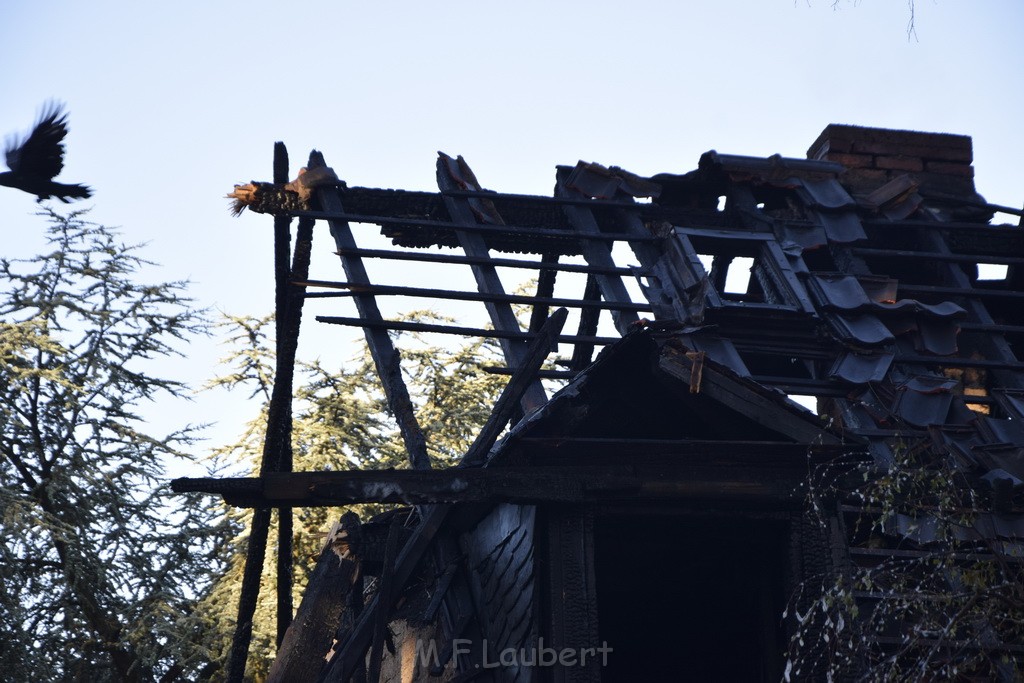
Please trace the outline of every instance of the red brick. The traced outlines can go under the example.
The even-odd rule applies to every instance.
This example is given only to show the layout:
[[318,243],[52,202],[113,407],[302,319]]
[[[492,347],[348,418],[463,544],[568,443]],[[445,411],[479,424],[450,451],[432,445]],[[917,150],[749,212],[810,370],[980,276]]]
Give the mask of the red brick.
[[873,165],[873,157],[869,155],[864,155],[841,153],[831,152],[824,156],[826,160],[842,164],[848,168],[871,168]]
[[914,174],[916,179],[921,183],[922,188],[929,189],[956,195],[971,196],[975,194],[975,189],[973,181],[970,177],[939,173],[928,172]]
[[920,158],[909,156],[877,156],[875,159],[875,165],[877,168],[897,170],[913,172],[924,170],[924,164]]
[[855,126],[840,124],[830,124],[822,132],[808,150],[808,158],[820,159],[828,152],[882,154],[888,156],[906,155],[945,161],[959,161],[968,163],[972,161],[972,141],[970,136]]
[[892,156],[907,156],[946,161],[970,163],[973,159],[971,147],[946,147],[934,145],[928,145],[874,141],[854,141],[852,151],[856,153],[874,154]]
[[876,189],[886,183],[889,178],[886,171],[878,169],[865,169],[861,168],[849,170],[839,177],[840,182],[852,192],[866,194]]
[[972,166],[965,164],[950,163],[943,161],[927,161],[925,169],[930,172],[974,178],[974,170]]

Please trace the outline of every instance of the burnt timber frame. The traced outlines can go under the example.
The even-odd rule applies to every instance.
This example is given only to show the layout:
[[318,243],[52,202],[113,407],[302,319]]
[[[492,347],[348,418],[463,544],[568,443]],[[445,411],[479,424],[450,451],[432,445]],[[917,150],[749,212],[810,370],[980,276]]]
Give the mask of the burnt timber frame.
[[[619,502],[732,500],[753,508],[800,509],[801,499],[792,486],[806,473],[808,445],[824,438],[817,454],[834,457],[851,451],[799,419],[766,412],[780,398],[748,390],[747,378],[778,390],[810,394],[829,404],[851,436],[869,441],[871,454],[882,463],[896,438],[925,438],[914,425],[885,430],[858,407],[858,382],[837,381],[828,368],[852,353],[870,355],[875,349],[851,348],[822,333],[823,304],[805,294],[806,281],[827,269],[864,276],[886,272],[875,264],[892,257],[937,265],[932,281],[901,277],[897,291],[931,303],[954,300],[967,312],[959,328],[970,334],[970,350],[942,356],[914,348],[903,339],[894,344],[891,366],[909,373],[963,369],[992,374],[991,392],[965,402],[1007,411],[1001,392],[1022,390],[1024,363],[1018,360],[1024,321],[991,315],[989,308],[1024,297],[1019,287],[981,284],[964,267],[981,263],[1024,264],[1024,239],[1019,232],[967,221],[860,218],[866,238],[841,238],[832,223],[868,209],[851,201],[827,207],[808,202],[805,216],[791,221],[770,214],[772,199],[793,192],[791,179],[765,190],[779,163],[710,154],[698,173],[664,179],[667,187],[690,194],[688,202],[637,203],[623,184],[606,196],[586,191],[572,180],[574,171],[593,172],[593,164],[557,169],[554,198],[484,191],[463,160],[442,155],[437,164],[438,194],[327,186],[317,191],[318,210],[291,212],[301,220],[294,265],[288,273],[287,216],[274,219],[279,343],[294,343],[302,299],[353,299],[359,316],[318,316],[318,321],[363,327],[388,403],[397,418],[414,471],[291,474],[287,445],[268,446],[260,479],[176,480],[175,489],[220,493],[231,504],[280,509],[283,536],[291,507],[359,502],[400,502],[420,506],[423,521],[403,548],[393,548],[394,571],[347,641],[328,680],[346,680],[369,650],[378,654],[390,603],[450,518],[451,507],[506,501],[547,505],[547,558],[556,565],[556,581],[576,581],[571,590],[587,596],[594,590],[587,544],[592,537],[592,505]],[[763,424],[789,430],[796,443],[753,442],[747,446],[759,454],[746,461],[742,442],[682,441],[631,445],[656,452],[649,458],[622,458],[628,440],[578,443],[576,456],[537,440],[529,462],[484,468],[494,439],[516,411],[497,405],[487,430],[464,460],[465,468],[432,470],[389,329],[488,337],[500,340],[506,367],[491,370],[510,375],[526,413],[547,402],[540,377],[570,379],[588,367],[594,346],[611,344],[615,338],[598,334],[598,317],[610,311],[614,329],[623,336],[644,323],[636,313],[654,311],[655,327],[676,335],[688,349],[686,362],[673,362],[671,348],[659,365],[665,373]],[[494,329],[385,320],[376,297],[412,296],[483,303]],[[364,265],[364,258],[471,267],[478,292],[372,283]],[[347,280],[311,280],[301,266],[300,246],[309,244],[314,220],[328,220]],[[584,612],[548,614],[549,626],[558,643],[594,644],[598,615]],[[725,292],[726,274],[736,256],[753,256],[761,261],[745,292]],[[553,336],[541,325],[554,304],[579,310],[579,333]],[[497,269],[536,270],[539,279],[535,296],[508,294]],[[831,237],[803,255],[781,247],[787,229],[823,230]],[[359,247],[351,224],[374,224],[407,251]],[[801,185],[801,172],[816,182],[843,169],[821,161],[781,160]],[[574,345],[566,370],[540,370],[540,360],[526,358],[559,344]],[[555,296],[556,277],[563,272],[587,276],[580,298]],[[627,243],[641,265],[625,269],[611,255],[614,243]],[[881,249],[878,230],[901,229],[903,249]],[[635,301],[622,280],[631,276],[645,279],[643,300]],[[524,331],[512,313],[512,303],[532,307],[530,325]],[[539,254],[539,260],[492,257],[492,250]],[[435,245],[461,248],[461,255],[408,251]],[[567,680],[594,680],[593,670],[557,673]],[[290,564],[279,557],[280,592],[286,592]],[[720,194],[728,197],[724,209],[709,208]],[[242,602],[253,599],[251,580],[242,590]],[[714,359],[732,373],[717,372],[704,358]],[[742,162],[742,173],[724,182],[717,174],[730,175]],[[564,262],[562,256],[582,256],[585,264]],[[280,463],[266,463],[267,451],[279,454]],[[848,557],[860,557],[859,548],[842,548]],[[568,587],[547,584],[551,597]],[[275,182],[285,177],[275,157]],[[279,643],[288,617],[279,618]],[[278,611],[290,613],[290,604],[282,599]],[[974,201],[979,207],[1019,212]],[[713,258],[708,274],[700,262]],[[242,675],[234,664],[228,679]]]

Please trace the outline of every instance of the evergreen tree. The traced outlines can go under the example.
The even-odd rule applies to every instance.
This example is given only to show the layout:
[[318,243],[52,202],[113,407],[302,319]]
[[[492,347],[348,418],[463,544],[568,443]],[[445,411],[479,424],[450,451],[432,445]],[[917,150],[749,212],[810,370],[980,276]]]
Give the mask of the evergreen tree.
[[85,222],[79,212],[66,216],[48,213],[48,253],[23,261],[0,260],[0,534],[0,671],[5,681],[129,681],[193,679],[210,661],[193,606],[219,568],[218,538],[225,530],[203,500],[171,495],[163,478],[163,466],[195,441],[195,431],[188,427],[165,435],[151,434],[140,412],[147,402],[187,397],[187,389],[179,381],[150,374],[151,360],[177,355],[177,347],[205,327],[202,314],[192,309],[181,282],[146,284],[138,281],[144,262],[137,246],[125,246],[111,229]]

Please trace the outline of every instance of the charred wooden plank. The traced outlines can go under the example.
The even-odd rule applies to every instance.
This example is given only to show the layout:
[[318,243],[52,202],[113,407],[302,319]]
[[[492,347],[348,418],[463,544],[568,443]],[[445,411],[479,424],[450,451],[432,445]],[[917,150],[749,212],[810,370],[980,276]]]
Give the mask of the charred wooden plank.
[[908,284],[901,282],[898,286],[898,292],[909,294],[947,294],[952,296],[979,299],[996,298],[1024,300],[1024,292],[1016,291],[989,289],[984,289],[968,285],[959,287]]
[[[779,397],[767,395],[767,390],[753,382],[745,380],[737,376],[731,376],[724,371],[713,366],[705,365],[699,391],[775,431],[785,434],[798,443],[840,443],[839,438],[823,430],[811,421],[811,416],[801,414],[801,409],[795,406],[789,409],[780,403]],[[658,366],[667,373],[690,385],[692,363],[683,352],[665,346]]]
[[[557,269],[544,268],[540,270],[535,295],[532,302],[532,308],[528,331],[534,333],[539,331],[547,319],[548,313],[548,306],[565,304],[557,304],[545,303],[552,301],[557,273]],[[559,255],[555,253],[544,254],[543,260],[550,262],[557,262]]]
[[[416,417],[412,402],[401,374],[399,355],[385,329],[365,327],[364,333],[390,408],[395,416],[412,465],[416,469],[429,469],[431,465],[427,451],[425,438]],[[342,254],[357,247],[348,222],[342,219],[331,218],[328,223],[338,251]],[[341,255],[342,264],[349,281],[361,285],[369,285],[370,281],[361,258],[349,255]],[[354,299],[361,317],[375,323],[383,320],[375,299],[372,294],[358,294]],[[344,212],[337,188],[321,188],[316,192],[320,205],[325,211],[340,214]]]
[[[570,365],[571,373],[578,373],[590,364],[593,356],[594,344],[580,343],[575,346]],[[584,309],[581,313],[577,336],[584,337],[596,335],[599,319],[599,309]],[[595,274],[588,274],[583,296],[584,300],[597,300],[600,296],[600,285]]]
[[269,474],[261,478],[177,479],[173,484],[177,492],[195,491],[222,495],[228,504],[247,507],[280,506],[305,507],[345,505],[370,502],[414,504],[487,503],[576,503],[618,500],[677,500],[719,497],[738,501],[791,503],[804,497],[793,489],[806,473],[806,452],[792,456],[788,476],[776,463],[755,465],[746,460],[742,466],[687,462],[681,458],[650,459],[641,469],[634,458],[630,465],[457,468],[438,470],[399,470]]
[[[278,297],[277,305],[285,304],[284,310],[278,310],[277,315],[284,318],[284,324],[280,326],[275,381],[268,410],[267,425],[260,469],[261,473],[278,471],[286,464],[290,470],[291,415],[292,393],[295,360],[303,303],[302,298]],[[243,680],[252,628],[252,620],[256,606],[270,523],[270,508],[257,508],[253,514],[240,593],[236,627],[227,666],[227,680],[231,683],[239,683]],[[306,219],[300,222],[290,277],[304,278],[308,276],[312,223]],[[287,598],[282,598],[280,606],[287,614],[279,624],[279,637],[291,616],[289,585]],[[286,176],[284,146],[275,147],[275,174],[283,170]],[[282,582],[290,581],[290,552],[289,559],[284,561]],[[308,166],[322,165],[322,159],[311,154]],[[281,247],[277,245],[274,252],[280,257]],[[288,531],[288,521],[283,526]]]
[[[300,302],[288,282],[299,272],[307,271],[311,249],[312,227],[309,220],[303,221],[297,241],[293,265],[288,263],[291,252],[290,216],[276,214],[274,221],[275,287],[275,319],[277,354],[281,357],[288,334],[297,332],[288,329],[289,309]],[[293,579],[292,552],[293,519],[291,508],[279,508],[278,513],[277,585],[277,626],[276,643],[279,648],[291,623],[293,608],[291,587]],[[276,142],[274,146],[273,175],[274,183],[283,184],[289,181],[287,150],[283,142]],[[292,471],[291,432],[290,414],[285,427],[287,433],[283,439],[284,450],[279,459],[280,471]]]
[[[332,316],[317,316],[319,322],[349,326],[363,326],[379,329],[389,329],[422,332],[426,332],[488,338],[506,338],[528,340],[535,339],[536,335],[526,332],[503,332],[498,330],[402,321],[382,321],[374,322],[359,318]],[[559,335],[556,341],[567,343],[589,343],[599,345],[611,344],[620,340],[616,337],[582,337],[575,335]],[[509,368],[484,369],[495,374],[512,374],[513,370]],[[543,371],[537,376],[548,376],[543,374],[550,371]]]
[[[609,244],[592,239],[603,234],[591,211],[584,206],[566,205],[563,210],[581,240],[580,247],[588,264],[602,268],[615,267]],[[600,291],[606,301],[619,303],[632,301],[620,277],[604,275],[597,275]],[[620,311],[611,313],[619,334],[626,334],[630,325],[638,320],[638,315],[629,311]],[[571,198],[574,191],[565,187],[566,171],[560,170],[556,186],[556,198]],[[620,235],[620,239],[632,241],[647,239],[626,233]]]
[[[472,265],[472,271],[480,293],[494,299],[484,303],[495,330],[506,332],[521,332],[519,323],[508,301],[501,298],[506,296],[501,281],[493,264]],[[488,248],[482,235],[462,228],[478,226],[474,211],[466,199],[461,200],[446,195],[444,201],[453,222],[457,224],[455,234],[466,255],[476,258],[488,257]],[[437,162],[437,184],[442,191],[459,189],[457,179],[452,169],[456,161],[441,153]],[[532,376],[522,398],[522,409],[527,412],[542,406],[548,399],[539,379]],[[527,350],[524,343],[510,338],[501,338],[500,343],[506,361],[510,367],[516,368],[523,364]],[[460,156],[456,162],[465,178],[461,182],[477,182]]]
[[[568,648],[571,652],[597,651],[599,639],[593,534],[593,513],[583,509],[558,507],[549,509],[545,525],[548,540],[545,554],[548,566],[545,603],[550,606],[547,626],[551,647],[558,651]],[[558,666],[551,669],[552,679],[557,683],[582,683],[600,680],[599,659],[595,656],[581,666]]]
[[267,683],[284,683],[288,681],[314,680],[323,667],[324,657],[331,648],[332,640],[351,591],[357,570],[357,563],[339,558],[328,545],[321,552],[309,580],[293,622],[288,629],[281,644],[268,676]]
[[1003,254],[980,254],[946,253],[927,251],[919,251],[900,249],[891,249],[860,247],[854,247],[850,250],[855,254],[863,256],[876,256],[888,258],[923,260],[927,261],[943,261],[972,264],[983,263],[1015,265],[1024,265],[1024,257],[1016,257]]
[[639,274],[643,276],[644,270],[623,267],[601,268],[582,264],[562,263],[553,258],[559,254],[549,254],[539,261],[520,259],[493,257],[473,257],[462,255],[391,250],[359,248],[345,251],[338,254],[382,259],[451,264],[470,265],[491,264],[497,267],[577,273],[596,273],[627,276]]
[[530,344],[520,366],[512,376],[500,395],[491,414],[462,460],[461,465],[465,467],[473,467],[485,463],[488,453],[502,431],[517,409],[522,397],[537,380],[537,375],[554,342],[558,337],[567,317],[567,310],[561,307],[551,315],[543,325],[537,336]]
[[348,282],[317,280],[295,281],[295,286],[310,287],[318,287],[349,290],[344,293],[309,295],[322,297],[331,296],[353,297],[360,294],[384,295],[414,297],[426,297],[435,299],[485,302],[489,303],[520,304],[535,306],[562,306],[572,308],[588,308],[614,310],[643,311],[651,311],[651,305],[644,303],[622,302],[604,302],[597,300],[555,298],[539,293],[535,296],[500,293],[471,292],[454,290],[387,285],[366,285]]
[[393,580],[394,576],[391,570],[399,545],[399,525],[393,521],[389,528],[384,557],[384,564],[381,574],[378,590],[378,598],[383,608],[377,610],[372,630],[372,636],[367,676],[368,683],[378,683],[380,676],[385,637],[390,610],[395,600]]
[[[579,240],[611,243],[625,240],[655,242],[660,241],[657,237],[641,238],[617,234],[597,233],[590,235],[579,235],[570,230],[510,225],[463,225],[455,221],[435,220],[413,217],[395,217],[354,213],[324,207],[324,211],[292,211],[288,215],[319,220],[338,221],[410,228],[423,232],[433,229],[449,231],[462,230],[485,236],[489,240],[504,240],[506,247],[513,246],[519,250],[544,251],[561,241],[576,244]],[[575,248],[568,253],[575,253]]]

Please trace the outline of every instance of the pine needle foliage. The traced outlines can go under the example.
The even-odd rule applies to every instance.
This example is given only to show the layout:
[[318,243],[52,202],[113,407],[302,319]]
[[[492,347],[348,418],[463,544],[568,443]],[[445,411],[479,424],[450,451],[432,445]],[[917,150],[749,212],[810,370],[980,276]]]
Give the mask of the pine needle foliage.
[[0,670],[5,681],[140,681],[194,677],[211,662],[193,606],[220,567],[218,545],[225,528],[204,500],[170,495],[162,469],[169,460],[183,457],[198,433],[190,426],[165,434],[152,434],[142,414],[147,403],[188,399],[188,388],[174,379],[153,374],[154,361],[178,355],[182,345],[205,328],[203,314],[194,309],[182,282],[140,283],[146,263],[138,247],[123,244],[114,230],[85,221],[81,212],[64,216],[46,212],[48,252],[25,261],[0,260],[0,534]]

